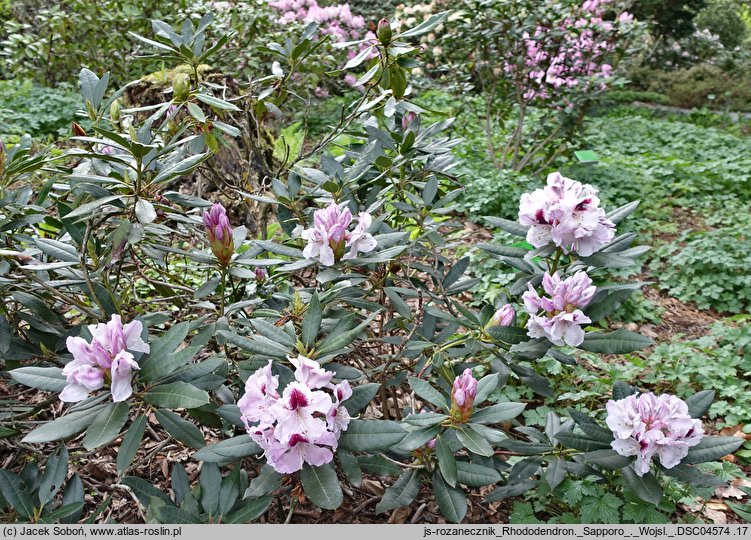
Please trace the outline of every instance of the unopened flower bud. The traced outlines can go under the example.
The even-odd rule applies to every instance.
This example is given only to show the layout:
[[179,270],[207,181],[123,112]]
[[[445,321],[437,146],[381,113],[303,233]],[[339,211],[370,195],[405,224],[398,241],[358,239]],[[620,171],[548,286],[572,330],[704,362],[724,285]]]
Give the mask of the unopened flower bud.
[[119,99],[115,99],[112,103],[110,107],[110,117],[113,122],[118,122],[120,118],[121,107]]
[[72,133],[76,136],[82,137],[87,135],[87,134],[83,128],[77,123],[73,122],[71,127]]
[[472,414],[474,402],[477,392],[478,381],[474,378],[471,368],[466,368],[462,374],[454,379],[451,395],[452,403],[450,414],[453,420],[460,423],[468,421]]
[[499,309],[498,309],[488,323],[487,327],[496,326],[510,326],[514,323],[515,317],[515,310],[511,304],[505,304]]
[[174,76],[172,83],[174,98],[179,101],[184,101],[188,99],[190,91],[190,80],[188,75],[184,73],[179,73]]
[[413,111],[409,111],[402,116],[402,120],[401,124],[404,131],[406,131],[417,118],[417,114]]
[[388,19],[384,18],[379,21],[377,28],[377,36],[381,44],[388,45],[391,41],[393,33]]
[[221,204],[217,203],[212,206],[210,210],[204,212],[202,219],[207,231],[207,235],[213,252],[222,267],[228,266],[235,249],[232,231],[225,209]]
[[264,282],[269,276],[268,272],[266,269],[262,268],[258,267],[260,268],[256,268],[255,272],[256,280],[260,283]]

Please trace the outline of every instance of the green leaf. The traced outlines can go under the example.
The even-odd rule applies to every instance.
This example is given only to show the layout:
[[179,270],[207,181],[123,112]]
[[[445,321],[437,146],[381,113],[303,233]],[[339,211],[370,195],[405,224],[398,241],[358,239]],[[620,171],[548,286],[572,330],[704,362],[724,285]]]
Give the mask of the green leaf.
[[244,501],[240,509],[228,516],[223,521],[223,523],[230,524],[245,524],[257,519],[266,512],[272,501],[272,496],[266,496],[252,500]]
[[158,498],[171,507],[173,504],[169,497],[147,480],[139,477],[128,476],[122,479],[121,483],[129,487],[144,508],[148,508],[150,499],[152,497]]
[[159,522],[169,524],[198,524],[202,522],[198,517],[187,511],[176,507],[172,505],[154,505],[154,511]]
[[118,473],[121,474],[130,466],[140,446],[146,427],[147,420],[145,414],[139,414],[131,424],[125,434],[118,450],[116,464]]
[[34,516],[34,501],[32,500],[30,490],[25,490],[21,488],[21,480],[17,475],[4,469],[0,469],[0,493],[7,502],[15,511],[26,518]]
[[510,497],[521,495],[534,488],[538,485],[538,481],[528,480],[527,480],[513,484],[508,484],[497,488],[485,497],[484,502],[491,502],[500,501]]
[[380,387],[380,385],[376,383],[366,383],[353,388],[353,392],[351,397],[343,402],[343,406],[345,407],[351,416],[354,416],[366,407],[377,393]]
[[607,354],[625,354],[643,349],[653,344],[653,340],[645,336],[621,328],[613,332],[590,332],[586,334],[583,343],[578,347],[585,351]]
[[532,457],[527,457],[515,463],[508,475],[508,482],[514,484],[527,479],[535,475],[542,465],[543,459],[541,456],[530,456]]
[[435,451],[438,462],[440,472],[444,479],[450,486],[455,487],[457,482],[457,463],[450,446],[444,438],[440,434],[436,438]]
[[458,523],[465,517],[467,510],[467,501],[466,496],[461,489],[450,485],[442,478],[437,470],[433,477],[433,491],[440,510],[443,515],[449,522]]
[[116,404],[112,403],[106,405],[97,416],[89,427],[82,443],[87,450],[91,450],[111,441],[119,435],[121,429],[125,424],[128,418],[130,406],[128,402],[120,402]]
[[414,469],[409,469],[402,474],[393,485],[386,489],[382,498],[376,506],[376,514],[382,513],[400,507],[410,505],[419,493],[421,482],[421,474]]
[[192,423],[184,419],[173,412],[161,409],[156,409],[155,414],[156,418],[165,430],[176,439],[193,448],[200,448],[206,445],[203,436],[199,429]]
[[603,449],[589,452],[584,455],[584,462],[591,465],[595,465],[603,468],[612,470],[621,469],[628,466],[633,461],[633,457],[623,456],[619,454],[613,449]]
[[627,487],[639,498],[658,506],[662,498],[662,490],[657,480],[651,472],[640,477],[632,467],[628,466],[622,469],[623,476]]
[[356,457],[349,452],[340,448],[337,452],[337,457],[343,471],[349,481],[353,486],[358,487],[361,485],[362,479],[362,471]]
[[292,352],[292,350],[261,335],[256,335],[251,339],[236,334],[225,330],[219,330],[217,335],[225,339],[229,343],[249,352],[259,355],[279,359],[286,359]]
[[491,406],[480,409],[476,409],[471,418],[471,422],[483,424],[495,424],[515,418],[525,409],[526,404],[513,402],[502,402]]
[[177,370],[189,363],[200,349],[199,347],[187,347],[173,353],[167,353],[162,357],[157,360],[149,362],[144,367],[139,374],[139,379],[148,382],[154,382],[172,374]]
[[499,228],[508,233],[520,237],[526,237],[530,227],[523,226],[518,222],[492,216],[485,216],[482,218],[492,226]]
[[101,404],[84,410],[69,413],[51,422],[46,423],[32,431],[23,438],[21,442],[32,443],[41,443],[54,441],[66,438],[79,433],[88,427],[94,420],[105,405]]
[[585,435],[580,434],[567,431],[560,431],[555,434],[555,438],[563,445],[566,447],[589,452],[602,449],[611,449],[610,444],[600,441],[594,440]]
[[268,465],[264,465],[259,472],[258,476],[252,479],[249,486],[242,497],[246,498],[255,498],[262,497],[273,494],[282,485],[283,476]]
[[498,483],[502,478],[500,474],[496,469],[475,463],[463,461],[457,461],[457,483],[476,488]]
[[222,477],[218,466],[214,463],[204,463],[199,478],[199,483],[201,490],[201,504],[204,510],[210,517],[217,516],[219,512],[220,494]]
[[449,418],[449,416],[444,414],[431,412],[424,412],[426,413],[412,414],[408,415],[404,420],[405,423],[415,426],[424,427],[428,427],[440,424],[441,423]]
[[355,328],[351,330],[337,335],[333,334],[328,335],[319,346],[317,352],[318,357],[340,350],[354,341],[360,334],[372,321],[375,317],[374,313],[362,323]]
[[690,416],[697,419],[705,415],[708,411],[715,397],[715,392],[712,390],[704,390],[696,393],[686,399],[685,402],[687,404]]
[[51,501],[62,486],[67,475],[68,465],[68,453],[65,445],[60,445],[56,452],[51,455],[48,459],[39,486],[38,494],[40,503],[44,507],[48,501]]
[[363,472],[377,476],[385,476],[396,477],[402,474],[402,468],[394,462],[388,460],[380,455],[367,455],[363,456],[357,456],[358,462]]
[[401,451],[413,451],[427,444],[431,439],[435,438],[442,429],[440,426],[435,425],[427,427],[415,429],[411,431],[408,431],[407,435],[394,447]]
[[252,440],[249,435],[244,434],[206,446],[205,446],[193,454],[193,458],[201,461],[219,463],[228,461],[260,453],[261,449],[259,445]]
[[599,496],[585,497],[581,503],[581,520],[587,523],[609,523],[613,524],[620,523],[620,515],[619,508],[623,504],[622,500],[610,493],[605,493]]
[[625,383],[621,381],[616,381],[613,388],[613,400],[619,400],[634,394],[636,393],[636,389]]
[[725,485],[725,482],[720,478],[716,476],[703,473],[696,467],[680,464],[669,469],[660,467],[666,475],[673,477],[682,482],[698,487],[717,487]]
[[322,319],[322,309],[318,295],[315,291],[312,295],[301,324],[301,334],[303,345],[308,349],[315,343],[320,327]]
[[399,443],[408,433],[396,422],[384,420],[372,420],[352,419],[346,431],[341,434],[339,442],[342,448],[352,451],[374,451],[385,450]]
[[569,414],[583,432],[591,438],[591,439],[610,444],[614,438],[612,431],[601,426],[592,418],[586,414],[574,409],[568,409]]
[[396,37],[402,38],[415,37],[429,32],[443,22],[448,16],[450,12],[448,11],[444,11],[439,13],[431,15],[428,19],[419,24],[419,25],[400,34]]
[[206,391],[197,388],[189,383],[181,382],[175,382],[157,386],[148,391],[144,396],[145,401],[153,405],[171,409],[186,408],[196,408],[209,403],[209,397]]
[[475,402],[476,405],[482,404],[494,390],[498,387],[499,381],[499,373],[493,373],[484,377],[478,381]]
[[7,372],[12,378],[20,383],[30,387],[53,392],[61,392],[67,384],[66,378],[62,373],[62,369],[55,367],[22,367]]
[[326,465],[319,467],[314,467],[306,464],[303,468],[300,474],[300,478],[305,494],[313,503],[322,508],[327,509],[336,509],[342,504],[343,498],[340,484],[335,471],[330,465]]
[[187,336],[190,329],[190,323],[185,322],[174,325],[166,332],[161,336],[150,341],[150,352],[148,356],[140,361],[141,366],[141,370],[145,370],[147,366],[153,361],[157,363],[161,361],[169,354],[173,352],[180,346]]
[[419,397],[432,404],[446,411],[450,410],[447,400],[442,394],[426,381],[410,376],[409,381],[410,386]]
[[457,261],[451,268],[444,278],[441,286],[446,290],[462,277],[469,266],[470,261],[470,257],[467,256]]
[[54,523],[65,518],[67,518],[81,511],[83,507],[83,501],[80,501],[63,505],[51,512],[43,514],[43,516],[36,522],[42,524]]
[[690,448],[686,457],[681,464],[694,464],[712,461],[719,459],[736,451],[745,440],[741,438],[721,436],[720,437],[706,436],[697,445]]
[[211,155],[210,151],[205,153],[196,154],[164,168],[153,178],[152,182],[155,183],[163,182],[190,173]]
[[473,453],[483,456],[490,456],[494,455],[494,450],[482,435],[473,430],[470,426],[463,425],[456,428],[456,434],[459,440],[466,449]]
[[[62,494],[62,505],[67,506],[73,504],[79,504],[83,505],[84,501],[84,494],[83,485],[78,475],[74,474],[67,483]],[[70,515],[58,518],[61,523],[75,523],[79,521],[83,511],[77,511]]]
[[233,104],[210,95],[200,93],[195,95],[196,99],[216,109],[222,110],[226,110],[239,111],[240,109]]
[[554,458],[548,462],[545,473],[545,478],[551,490],[553,490],[562,483],[566,476],[565,461],[559,458]]

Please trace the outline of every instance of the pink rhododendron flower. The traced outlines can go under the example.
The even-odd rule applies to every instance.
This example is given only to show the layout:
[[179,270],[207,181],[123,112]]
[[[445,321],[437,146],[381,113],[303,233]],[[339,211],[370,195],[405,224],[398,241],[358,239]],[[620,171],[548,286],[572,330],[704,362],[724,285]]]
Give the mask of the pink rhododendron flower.
[[114,402],[124,401],[132,395],[132,371],[140,368],[130,351],[148,353],[150,349],[149,345],[141,339],[142,325],[140,321],[133,321],[124,325],[119,315],[113,315],[110,322],[87,326],[93,337],[91,343],[79,337],[68,337],[66,341],[67,350],[73,355],[73,360],[64,367],[63,372],[68,383],[60,394],[60,399],[65,402],[76,402],[86,399],[91,392],[101,389],[104,385],[105,379],[109,379],[112,397]]
[[589,256],[613,239],[615,234],[615,226],[605,215],[605,211],[598,206],[600,202],[595,187],[564,177],[559,172],[548,174],[547,187],[522,195],[520,203],[519,220],[521,224],[530,227],[526,240],[536,248],[552,243],[567,253],[572,251],[581,256]]
[[452,388],[451,394],[452,404],[450,414],[454,420],[461,422],[467,421],[472,414],[474,402],[477,392],[478,381],[474,377],[471,368],[466,368],[461,374],[455,378]]
[[505,326],[505,327],[513,325],[516,315],[514,308],[511,304],[505,304],[494,313],[493,317],[489,320],[488,326]]
[[216,203],[209,210],[204,212],[202,218],[203,223],[206,228],[208,237],[212,251],[222,266],[228,266],[235,249],[233,237],[233,232],[223,205]]
[[323,369],[318,362],[304,357],[289,358],[295,369],[295,381],[289,383],[280,395],[278,391],[278,377],[272,374],[272,361],[251,375],[246,382],[245,393],[237,403],[248,434],[263,448],[269,465],[282,474],[289,474],[300,470],[305,463],[317,466],[330,462],[337,447],[339,434],[347,429],[350,419],[347,409],[340,404],[352,395],[352,390],[347,380],[335,385],[330,382],[335,373]]
[[[352,221],[352,215],[348,208],[340,209],[338,205],[332,202],[328,207],[314,211],[314,227],[302,231],[301,237],[309,242],[302,253],[307,258],[318,258],[322,265],[331,266],[338,260],[355,258],[359,252],[366,253],[372,251],[377,245],[376,240],[366,231],[373,221],[369,213],[359,213],[358,224],[351,233],[348,229]],[[350,252],[344,252],[348,247]]]
[[642,476],[650,471],[652,459],[657,455],[663,467],[668,469],[676,466],[687,455],[689,448],[698,444],[704,433],[700,420],[691,418],[686,403],[677,397],[666,393],[656,397],[652,392],[637,396],[632,395],[618,401],[610,400],[606,406],[608,414],[606,422],[616,439],[610,444],[615,451],[624,456],[637,456],[633,466],[638,475]]
[[581,326],[592,321],[579,309],[587,306],[594,296],[596,289],[591,280],[585,272],[580,271],[568,278],[562,281],[557,272],[551,276],[547,273],[543,278],[543,288],[548,297],[540,296],[530,283],[529,290],[522,295],[526,311],[531,315],[527,323],[528,336],[535,338],[546,338],[556,345],[566,345],[577,346],[583,342],[585,334]]

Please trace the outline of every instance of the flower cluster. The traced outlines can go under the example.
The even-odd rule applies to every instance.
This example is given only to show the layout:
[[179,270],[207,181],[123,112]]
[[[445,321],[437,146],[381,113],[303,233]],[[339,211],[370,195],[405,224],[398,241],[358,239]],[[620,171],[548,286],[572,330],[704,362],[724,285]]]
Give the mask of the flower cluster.
[[694,419],[689,415],[688,406],[684,401],[675,396],[667,394],[656,396],[652,392],[637,396],[632,395],[617,401],[610,400],[606,406],[608,414],[606,422],[616,439],[610,444],[615,451],[624,456],[637,456],[633,466],[639,477],[649,472],[652,459],[657,455],[663,467],[668,469],[676,466],[687,455],[689,448],[698,444],[704,433],[700,420]]
[[349,3],[337,4],[324,7],[320,6],[316,0],[272,0],[269,5],[281,12],[280,21],[283,25],[295,21],[305,23],[315,22],[320,26],[322,33],[332,36],[335,41],[342,42],[359,39],[361,34],[361,30],[365,27],[365,19],[361,16],[353,15]]
[[128,399],[132,394],[132,370],[138,370],[139,366],[130,351],[148,353],[151,347],[141,339],[142,325],[140,321],[133,321],[123,326],[120,315],[113,315],[110,322],[87,326],[93,338],[91,343],[80,337],[68,337],[66,341],[67,350],[73,355],[73,360],[64,366],[63,372],[68,383],[59,395],[60,399],[65,402],[75,402],[85,400],[91,392],[101,389],[104,385],[105,381],[109,381],[113,402],[119,402]]
[[554,345],[563,345],[578,346],[583,342],[585,334],[581,326],[592,321],[579,309],[587,306],[595,294],[596,288],[587,274],[581,270],[577,273],[562,281],[557,272],[551,276],[546,273],[542,282],[544,291],[549,297],[539,296],[536,290],[529,283],[529,290],[522,295],[526,310],[530,315],[527,325],[528,335],[533,338],[548,338]]
[[[320,466],[330,462],[337,447],[340,433],[347,429],[350,419],[347,409],[340,404],[353,394],[347,380],[335,385],[331,381],[334,373],[323,369],[317,362],[302,356],[289,359],[295,367],[295,381],[289,383],[280,395],[278,389],[279,383],[278,376],[272,375],[272,361],[249,377],[245,386],[245,393],[238,403],[247,432],[264,449],[267,462],[279,473],[290,474],[300,470],[305,463]],[[331,390],[331,395],[323,390]]]
[[[353,232],[348,230],[353,218],[348,208],[340,209],[338,205],[332,202],[327,208],[316,210],[314,214],[314,226],[301,232],[302,238],[309,241],[302,254],[307,258],[318,258],[321,263],[326,266],[331,266],[338,260],[355,258],[359,252],[367,253],[375,249],[377,242],[367,231],[372,222],[372,217],[367,212],[359,213],[358,222]],[[344,253],[348,247],[348,253]]]
[[472,414],[475,399],[477,392],[478,381],[474,378],[471,368],[466,368],[461,374],[455,378],[452,388],[451,397],[452,401],[450,415],[456,422],[464,422],[468,421]]
[[235,250],[233,236],[233,232],[223,205],[216,203],[207,211],[202,216],[203,223],[206,229],[212,251],[217,258],[220,264],[225,267],[228,265]]
[[566,253],[572,251],[581,256],[589,256],[613,239],[615,234],[615,225],[605,215],[605,211],[599,207],[600,201],[595,187],[565,177],[557,172],[547,175],[547,187],[522,195],[520,204],[519,219],[521,224],[530,227],[526,240],[535,247],[541,247],[551,243],[560,248]]
[[523,63],[519,63],[515,55],[505,59],[504,69],[521,85],[525,99],[552,99],[559,88],[579,87],[583,90],[592,87],[591,80],[600,89],[605,89],[613,68],[606,60],[615,48],[616,37],[623,27],[633,21],[633,16],[623,11],[614,21],[603,20],[608,0],[586,0],[576,15],[567,17],[554,27],[538,26],[532,34],[524,32],[522,36]]

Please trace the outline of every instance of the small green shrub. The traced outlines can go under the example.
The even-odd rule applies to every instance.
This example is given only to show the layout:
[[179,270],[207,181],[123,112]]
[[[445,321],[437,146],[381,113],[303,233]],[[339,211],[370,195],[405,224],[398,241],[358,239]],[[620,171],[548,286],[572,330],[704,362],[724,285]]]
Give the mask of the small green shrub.
[[653,270],[660,278],[660,287],[666,290],[672,295],[684,301],[693,302],[701,309],[713,308],[721,312],[730,312],[737,313],[751,310],[751,252],[747,249],[751,242],[751,227],[724,227],[714,230],[684,233],[679,243],[665,245],[658,249],[658,259],[652,263]]
[[19,136],[29,133],[34,137],[57,136],[69,131],[71,123],[74,119],[76,109],[81,108],[81,100],[71,85],[60,85],[56,88],[48,88],[36,85],[29,81],[24,82],[14,81],[0,81],[0,95],[4,96],[0,104],[0,137]]

